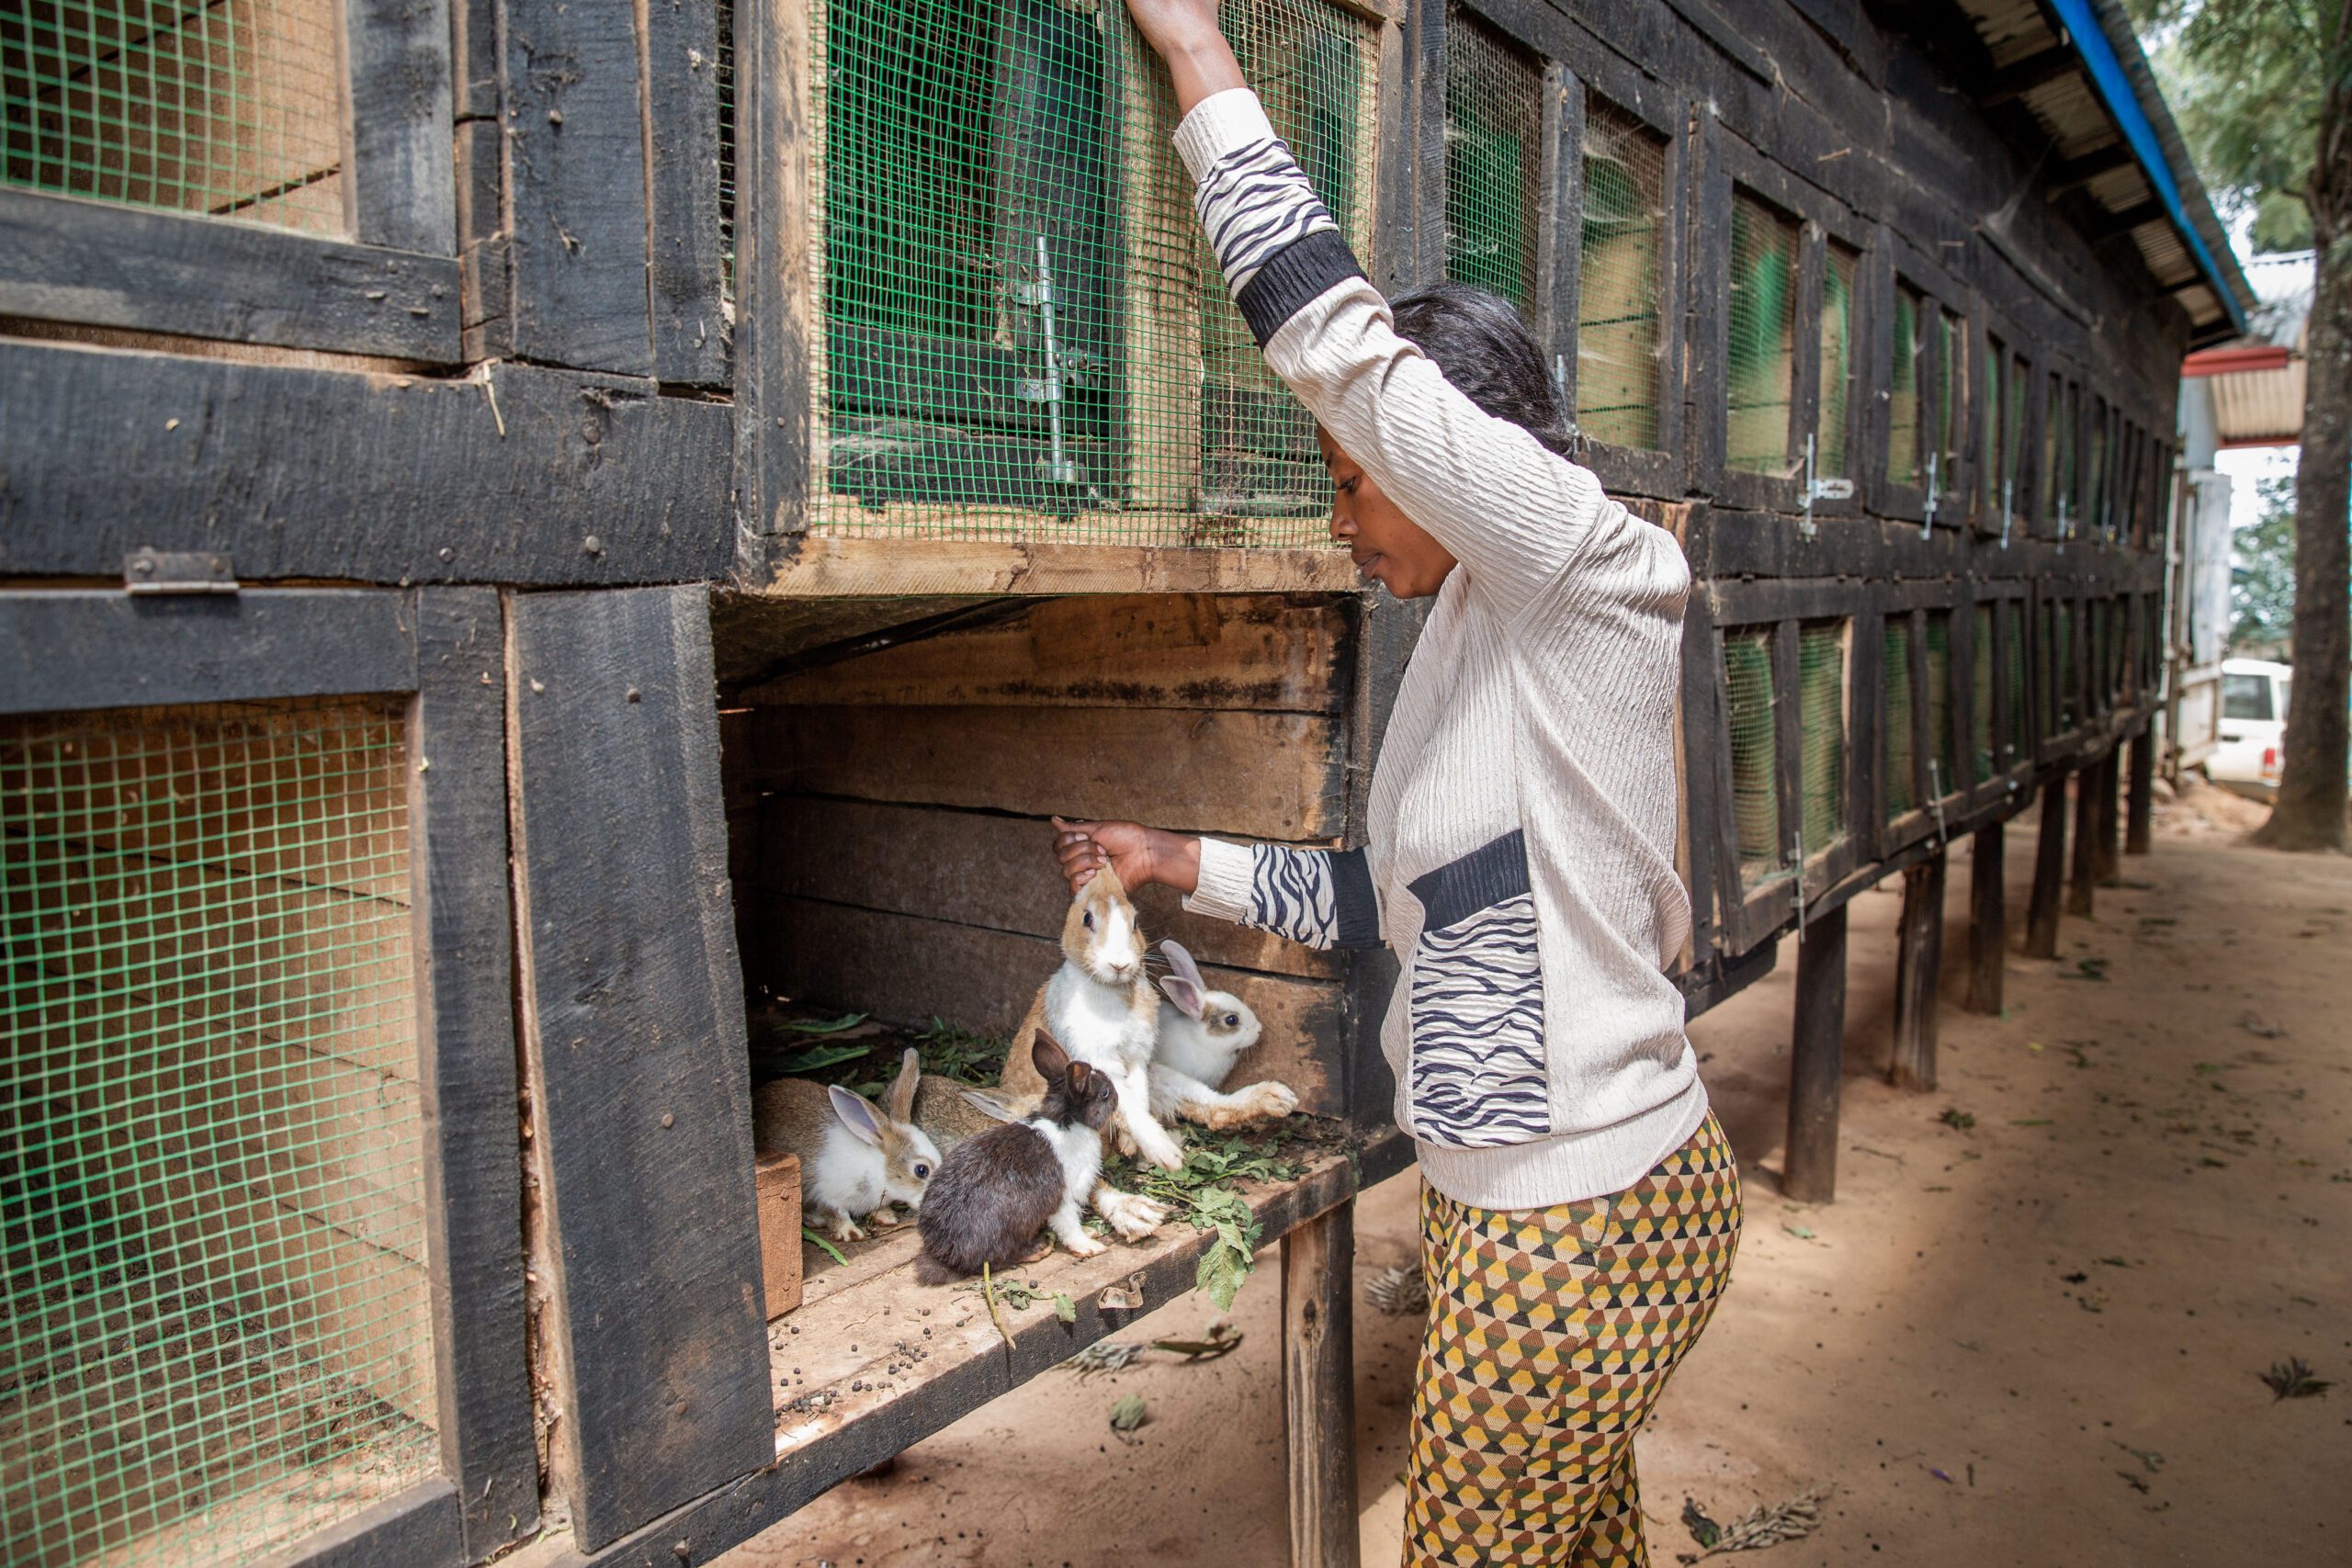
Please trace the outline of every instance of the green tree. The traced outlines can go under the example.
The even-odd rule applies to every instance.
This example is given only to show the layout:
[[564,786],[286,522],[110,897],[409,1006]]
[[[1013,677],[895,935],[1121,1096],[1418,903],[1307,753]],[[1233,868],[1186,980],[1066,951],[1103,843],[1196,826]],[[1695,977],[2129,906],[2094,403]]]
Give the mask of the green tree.
[[2285,642],[2290,635],[2294,592],[2295,480],[2291,475],[2262,479],[2256,483],[2262,515],[2234,532],[2233,546],[2238,563],[2233,569],[2231,592],[2233,622],[2230,639],[2233,649],[2257,644],[2273,645]]
[[2346,849],[2352,688],[2352,0],[2129,0],[2136,23],[2164,39],[2155,61],[2206,179],[2224,207],[2254,213],[2258,246],[2306,240],[2315,253],[2315,290],[2308,339],[2307,386],[2294,530],[2296,571],[2291,650],[2297,682],[2284,740],[2279,797],[2257,840],[2281,849]]

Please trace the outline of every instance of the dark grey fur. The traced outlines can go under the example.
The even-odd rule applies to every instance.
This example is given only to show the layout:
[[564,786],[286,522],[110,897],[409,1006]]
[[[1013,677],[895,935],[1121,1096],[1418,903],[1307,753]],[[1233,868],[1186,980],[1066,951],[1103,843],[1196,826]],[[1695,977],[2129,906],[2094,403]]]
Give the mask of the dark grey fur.
[[[1051,1142],[1025,1122],[992,1127],[960,1143],[945,1156],[925,1190],[917,1218],[922,1250],[916,1263],[917,1279],[924,1284],[938,1284],[1021,1262],[1028,1257],[1036,1235],[1063,1201],[1066,1177]],[[1099,1132],[1116,1107],[1111,1081],[1085,1063],[1072,1063],[1056,1041],[1040,1032],[1031,1055],[1047,1087],[1035,1116],[1062,1128],[1081,1124]]]

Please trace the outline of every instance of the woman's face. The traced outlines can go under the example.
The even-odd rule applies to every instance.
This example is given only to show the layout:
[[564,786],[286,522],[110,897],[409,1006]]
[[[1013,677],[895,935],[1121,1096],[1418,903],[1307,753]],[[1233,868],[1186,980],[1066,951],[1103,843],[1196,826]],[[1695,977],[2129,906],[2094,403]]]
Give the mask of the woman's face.
[[1317,437],[1336,489],[1330,529],[1334,538],[1347,546],[1361,574],[1380,582],[1398,600],[1436,594],[1457,560],[1430,535],[1409,520],[1319,425]]

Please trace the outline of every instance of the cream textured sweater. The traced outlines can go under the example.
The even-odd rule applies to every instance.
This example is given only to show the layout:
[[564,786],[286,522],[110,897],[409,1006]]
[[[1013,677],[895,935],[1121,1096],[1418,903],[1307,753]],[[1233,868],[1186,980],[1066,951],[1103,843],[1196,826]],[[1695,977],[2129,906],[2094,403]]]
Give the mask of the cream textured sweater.
[[1187,908],[1326,946],[1390,945],[1404,964],[1382,1039],[1398,1085],[1396,1111],[1431,1184],[1456,1201],[1488,1209],[1526,1209],[1617,1192],[1632,1185],[1694,1133],[1707,1111],[1676,987],[1665,973],[1690,930],[1688,900],[1676,872],[1675,704],[1688,570],[1675,540],[1606,498],[1591,473],[1548,451],[1523,429],[1485,415],[1405,341],[1250,92],[1236,88],[1200,102],[1176,131],[1213,246],[1270,365],[1389,499],[1457,558],[1408,668],[1373,778],[1365,847],[1341,853],[1203,840],[1200,883]]

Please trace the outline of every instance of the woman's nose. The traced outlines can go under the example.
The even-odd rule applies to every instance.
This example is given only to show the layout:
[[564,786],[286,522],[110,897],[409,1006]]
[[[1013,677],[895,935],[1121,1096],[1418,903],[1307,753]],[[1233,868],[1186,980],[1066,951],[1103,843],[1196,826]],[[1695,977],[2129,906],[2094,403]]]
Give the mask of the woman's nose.
[[1336,541],[1345,541],[1352,538],[1357,533],[1356,525],[1340,505],[1336,505],[1329,523],[1329,534]]

